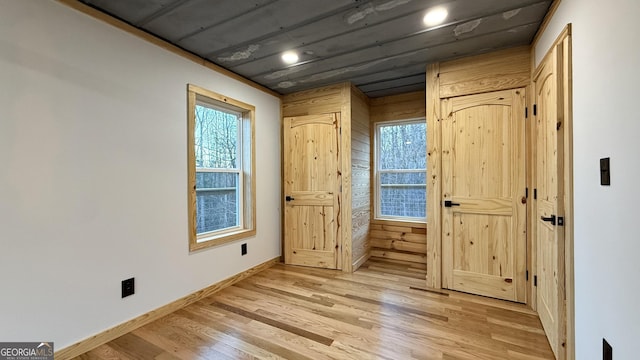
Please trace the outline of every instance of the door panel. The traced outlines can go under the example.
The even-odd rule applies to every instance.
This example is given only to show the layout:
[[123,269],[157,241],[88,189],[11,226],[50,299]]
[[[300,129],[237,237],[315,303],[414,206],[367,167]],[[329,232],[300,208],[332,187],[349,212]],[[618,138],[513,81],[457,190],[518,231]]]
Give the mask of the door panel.
[[[534,80],[537,110],[536,120],[536,173],[537,199],[535,203],[536,211],[536,225],[537,262],[536,266],[537,286],[537,310],[553,351],[558,359],[564,358],[564,350],[562,346],[564,334],[564,307],[564,244],[563,227],[558,225],[558,218],[563,212],[562,206],[563,196],[563,158],[564,140],[562,121],[562,83],[560,67],[562,63],[562,43],[544,60]],[[555,224],[551,221],[555,216]]]
[[522,302],[526,300],[525,268],[526,264],[525,203],[523,199],[525,192],[524,133],[525,89],[516,89],[442,100],[442,113],[449,115],[442,121],[443,151],[443,199],[452,201],[455,206],[443,208],[443,287],[471,293]]
[[340,242],[341,237],[338,218],[340,211],[340,187],[338,174],[340,169],[339,136],[340,119],[338,114],[324,114],[284,118],[284,190],[288,200],[285,203],[285,263],[290,264],[336,269],[341,269]]

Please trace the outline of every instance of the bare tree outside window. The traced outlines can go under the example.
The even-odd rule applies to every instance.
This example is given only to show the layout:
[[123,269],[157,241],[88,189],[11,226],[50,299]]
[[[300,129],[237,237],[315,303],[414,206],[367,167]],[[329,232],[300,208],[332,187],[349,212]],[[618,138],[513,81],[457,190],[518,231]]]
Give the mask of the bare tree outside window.
[[241,114],[216,108],[204,103],[198,103],[195,108],[195,130],[196,194],[197,233],[199,234],[240,226],[239,202],[240,177],[241,171],[239,166],[238,151],[241,135]]
[[376,175],[377,199],[376,203],[377,217],[382,218],[392,218],[426,220],[426,122],[422,120],[413,121],[391,122],[379,123],[376,128]]

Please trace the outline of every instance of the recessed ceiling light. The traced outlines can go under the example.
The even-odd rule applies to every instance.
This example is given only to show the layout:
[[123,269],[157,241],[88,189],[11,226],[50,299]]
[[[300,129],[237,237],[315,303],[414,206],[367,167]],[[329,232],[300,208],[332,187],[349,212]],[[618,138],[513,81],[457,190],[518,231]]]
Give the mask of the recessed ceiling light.
[[292,64],[296,63],[299,59],[299,57],[297,53],[293,51],[287,51],[282,54],[282,60],[287,64]]
[[448,13],[447,9],[441,7],[437,7],[427,12],[423,19],[424,24],[429,27],[439,25],[443,23],[447,17]]

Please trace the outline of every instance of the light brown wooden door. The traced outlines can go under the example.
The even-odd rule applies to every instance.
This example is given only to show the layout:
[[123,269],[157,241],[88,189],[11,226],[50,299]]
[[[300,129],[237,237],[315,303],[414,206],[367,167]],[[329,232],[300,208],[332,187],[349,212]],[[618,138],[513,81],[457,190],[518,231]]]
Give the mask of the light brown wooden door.
[[564,129],[562,122],[562,106],[563,102],[562,85],[562,44],[559,44],[550,54],[540,66],[534,78],[536,103],[536,198],[535,202],[536,214],[536,256],[535,273],[537,284],[537,311],[557,360],[564,358],[564,297],[564,220],[562,219],[564,159],[563,149]]
[[339,217],[341,209],[340,158],[339,140],[340,119],[339,114],[324,114],[284,118],[284,191],[286,196],[284,229],[285,245],[285,263],[290,264],[335,269],[341,269],[341,241]]
[[524,129],[525,113],[525,89],[516,89],[447,99],[442,100],[442,163],[443,185],[443,254],[442,263],[444,288],[519,302],[526,301],[526,222]]

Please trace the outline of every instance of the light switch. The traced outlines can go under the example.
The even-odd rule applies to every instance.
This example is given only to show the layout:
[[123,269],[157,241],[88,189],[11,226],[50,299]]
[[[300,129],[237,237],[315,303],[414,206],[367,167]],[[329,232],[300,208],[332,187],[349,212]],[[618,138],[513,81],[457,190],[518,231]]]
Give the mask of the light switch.
[[600,160],[600,179],[601,185],[606,186],[610,185],[610,158],[603,158],[601,159]]

